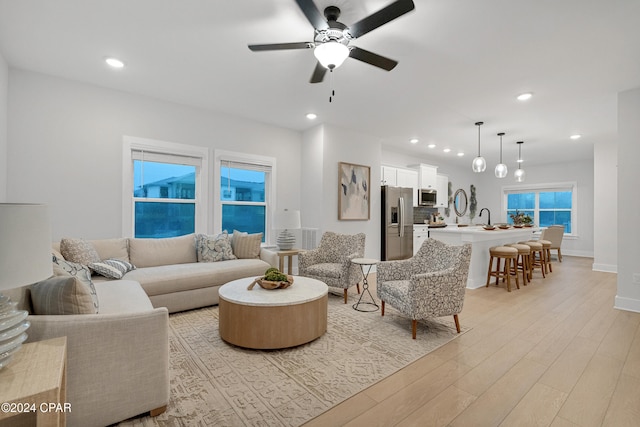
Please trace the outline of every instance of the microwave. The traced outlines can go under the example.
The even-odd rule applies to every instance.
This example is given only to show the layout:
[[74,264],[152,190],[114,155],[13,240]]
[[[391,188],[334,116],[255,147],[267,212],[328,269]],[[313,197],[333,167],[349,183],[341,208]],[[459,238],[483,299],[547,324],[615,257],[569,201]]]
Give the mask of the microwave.
[[437,191],[434,189],[418,189],[418,202],[419,206],[433,207],[436,205],[436,201]]

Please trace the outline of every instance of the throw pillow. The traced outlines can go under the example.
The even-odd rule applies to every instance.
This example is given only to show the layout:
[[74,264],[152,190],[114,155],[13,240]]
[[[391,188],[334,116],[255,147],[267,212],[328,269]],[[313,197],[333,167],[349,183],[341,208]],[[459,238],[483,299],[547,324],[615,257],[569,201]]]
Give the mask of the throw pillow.
[[85,265],[95,262],[100,262],[100,257],[91,243],[83,239],[63,238],[60,243],[60,252],[66,260]]
[[262,233],[249,234],[246,232],[241,232],[234,229],[231,240],[231,244],[234,255],[239,259],[259,258],[261,241],[262,241]]
[[81,264],[59,259],[53,254],[53,270],[54,276],[61,276],[66,277],[70,276],[74,277],[87,287],[94,290],[93,297],[94,295],[94,303],[97,309],[100,307],[95,292],[95,288],[91,278],[91,270],[86,266]]
[[132,264],[128,262],[116,259],[108,259],[100,262],[94,263],[89,264],[88,267],[92,270],[98,274],[108,278],[117,279],[121,279],[126,273],[135,269],[136,267]]
[[213,235],[197,234],[195,239],[196,243],[197,258],[198,262],[213,262],[236,259],[236,257],[233,252],[227,231],[226,230],[222,233],[214,236]]
[[31,298],[35,314],[42,315],[92,314],[98,313],[98,307],[96,291],[92,283],[88,286],[76,276],[54,276],[50,278],[32,285],[30,289]]

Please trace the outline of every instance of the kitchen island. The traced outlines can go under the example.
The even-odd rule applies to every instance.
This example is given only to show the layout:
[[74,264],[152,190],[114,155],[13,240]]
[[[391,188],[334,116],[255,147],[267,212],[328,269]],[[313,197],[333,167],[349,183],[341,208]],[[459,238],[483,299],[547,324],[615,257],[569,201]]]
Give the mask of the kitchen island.
[[469,273],[467,281],[467,288],[473,289],[482,287],[486,285],[486,281],[489,261],[489,247],[515,243],[519,241],[531,240],[533,236],[533,232],[539,230],[534,227],[512,228],[504,230],[497,228],[490,230],[486,230],[480,226],[458,227],[454,225],[450,225],[444,228],[439,228],[429,229],[429,237],[453,245],[461,245],[465,243],[471,243],[472,247],[471,259]]

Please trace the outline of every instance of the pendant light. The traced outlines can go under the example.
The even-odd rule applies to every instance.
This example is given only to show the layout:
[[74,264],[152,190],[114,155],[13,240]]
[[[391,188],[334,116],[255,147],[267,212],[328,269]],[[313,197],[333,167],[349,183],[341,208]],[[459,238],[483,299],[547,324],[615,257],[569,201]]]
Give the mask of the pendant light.
[[497,134],[500,138],[500,162],[495,168],[495,176],[498,178],[504,178],[508,175],[508,170],[507,165],[503,163],[502,156],[502,137],[506,134],[503,132]]
[[476,122],[475,125],[478,126],[478,156],[474,158],[474,159],[472,163],[472,168],[473,172],[480,173],[485,171],[486,167],[486,163],[485,159],[481,156],[480,149],[480,126],[483,125],[483,122]]
[[522,159],[521,154],[521,150],[522,144],[525,142],[521,141],[517,141],[519,151],[518,158],[518,169],[514,172],[514,176],[517,182],[524,182],[525,178],[525,172],[521,167]]

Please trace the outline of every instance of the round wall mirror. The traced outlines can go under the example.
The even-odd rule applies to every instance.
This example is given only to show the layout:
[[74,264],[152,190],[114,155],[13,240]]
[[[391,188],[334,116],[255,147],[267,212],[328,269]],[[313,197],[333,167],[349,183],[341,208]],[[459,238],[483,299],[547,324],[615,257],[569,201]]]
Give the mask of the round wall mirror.
[[466,214],[467,208],[467,195],[464,189],[459,189],[455,192],[454,199],[454,208],[456,215],[460,217]]

